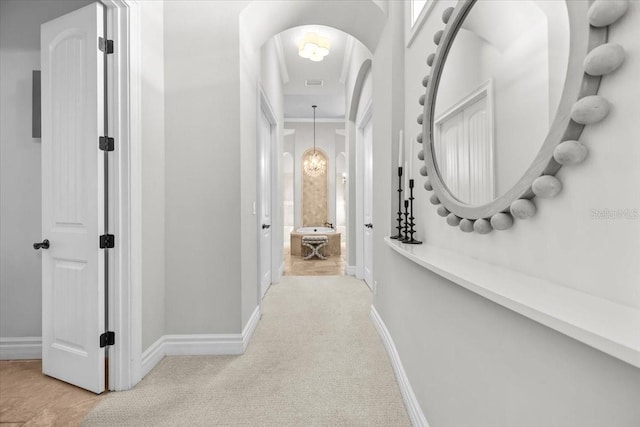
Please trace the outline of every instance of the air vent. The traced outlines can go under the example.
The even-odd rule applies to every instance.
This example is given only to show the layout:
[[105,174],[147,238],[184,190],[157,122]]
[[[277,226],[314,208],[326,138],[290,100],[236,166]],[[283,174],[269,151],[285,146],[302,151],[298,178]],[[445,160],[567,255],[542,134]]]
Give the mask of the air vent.
[[324,81],[322,80],[307,80],[309,79],[305,80],[305,86],[322,86],[324,85]]

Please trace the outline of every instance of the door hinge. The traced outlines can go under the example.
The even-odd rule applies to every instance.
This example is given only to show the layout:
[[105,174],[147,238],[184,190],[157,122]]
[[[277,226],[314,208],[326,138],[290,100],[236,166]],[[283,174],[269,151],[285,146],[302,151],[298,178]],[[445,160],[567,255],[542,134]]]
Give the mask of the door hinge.
[[101,235],[99,240],[101,249],[108,248],[114,248],[115,246],[115,236],[111,234],[104,234],[106,235]]
[[113,40],[105,40],[104,38],[100,37],[99,38],[99,50],[107,54],[112,54],[114,51],[114,45]]
[[105,136],[103,137],[99,137],[99,149],[102,151],[114,151],[114,138],[113,138]]
[[101,348],[115,344],[115,333],[111,331],[108,331],[100,335],[100,346]]

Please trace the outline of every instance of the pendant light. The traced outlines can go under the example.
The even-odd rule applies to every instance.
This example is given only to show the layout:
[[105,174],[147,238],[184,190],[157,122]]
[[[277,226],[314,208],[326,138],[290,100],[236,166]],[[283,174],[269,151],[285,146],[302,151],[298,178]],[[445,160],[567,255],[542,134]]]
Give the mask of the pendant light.
[[312,105],[313,111],[313,151],[312,155],[304,160],[303,168],[305,174],[311,177],[316,177],[324,174],[326,170],[326,164],[325,160],[320,158],[317,154],[316,149],[316,111],[317,105]]

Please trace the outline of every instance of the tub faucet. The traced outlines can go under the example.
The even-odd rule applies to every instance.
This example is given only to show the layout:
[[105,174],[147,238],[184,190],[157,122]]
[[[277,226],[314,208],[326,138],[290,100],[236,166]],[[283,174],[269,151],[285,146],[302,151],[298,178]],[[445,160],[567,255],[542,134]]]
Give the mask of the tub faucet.
[[327,226],[332,229],[334,228],[333,224],[329,222],[325,222],[324,225],[325,226]]

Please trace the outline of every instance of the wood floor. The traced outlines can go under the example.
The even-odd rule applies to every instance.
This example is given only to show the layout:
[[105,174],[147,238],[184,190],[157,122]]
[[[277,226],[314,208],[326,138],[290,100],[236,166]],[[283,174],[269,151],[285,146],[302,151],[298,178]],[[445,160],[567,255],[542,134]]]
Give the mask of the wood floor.
[[0,361],[0,427],[27,426],[79,426],[81,422],[102,397],[93,393],[46,376],[42,374],[42,365],[40,360],[18,360],[14,361]]
[[[40,360],[18,360],[14,361],[0,361],[0,427],[27,426],[79,426],[84,418],[100,400],[101,396],[46,376],[42,374],[42,365]],[[285,247],[285,275],[294,276],[328,276],[345,275],[346,263],[343,256],[331,256],[324,260],[316,258],[304,260],[299,256],[292,256],[289,250]]]
[[[284,275],[293,276],[325,276],[346,275],[346,262],[343,255],[331,256],[324,260],[315,257],[306,261],[300,256],[292,256],[288,247],[285,247],[284,252],[285,264]],[[345,249],[343,244],[342,252],[344,255]]]

